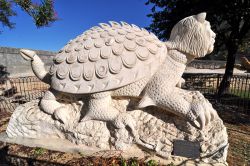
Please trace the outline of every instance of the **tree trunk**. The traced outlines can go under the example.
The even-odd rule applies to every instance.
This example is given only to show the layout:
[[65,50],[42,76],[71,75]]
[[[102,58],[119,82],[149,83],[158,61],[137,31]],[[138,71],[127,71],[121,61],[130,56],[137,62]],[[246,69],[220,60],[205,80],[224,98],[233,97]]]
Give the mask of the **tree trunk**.
[[226,67],[225,73],[219,87],[217,95],[217,100],[219,100],[222,95],[227,91],[229,90],[230,84],[231,79],[233,75],[233,72],[235,61],[237,49],[237,42],[232,40],[226,44],[226,45],[228,52]]

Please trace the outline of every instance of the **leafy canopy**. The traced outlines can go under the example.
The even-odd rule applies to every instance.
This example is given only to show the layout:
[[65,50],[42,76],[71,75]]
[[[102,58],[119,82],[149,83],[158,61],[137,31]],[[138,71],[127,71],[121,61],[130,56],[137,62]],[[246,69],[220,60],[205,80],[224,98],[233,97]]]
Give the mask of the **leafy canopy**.
[[23,10],[32,17],[37,27],[49,26],[50,24],[51,23],[57,20],[57,16],[53,6],[53,1],[51,0],[41,0],[40,4],[36,3],[31,0],[0,0],[0,21],[4,27],[5,26],[6,26],[11,29],[15,27],[15,23],[14,23],[10,21],[10,17],[15,16],[18,14],[13,10],[13,6],[16,5],[20,6],[22,10]]

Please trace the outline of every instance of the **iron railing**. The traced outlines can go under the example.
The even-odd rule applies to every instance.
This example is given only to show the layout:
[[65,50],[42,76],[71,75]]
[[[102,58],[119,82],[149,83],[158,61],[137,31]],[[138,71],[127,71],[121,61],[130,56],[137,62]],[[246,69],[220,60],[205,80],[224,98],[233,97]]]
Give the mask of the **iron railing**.
[[216,99],[216,96],[221,80],[222,82],[223,74],[191,74],[187,74],[187,73],[183,75],[183,76],[186,81],[184,86],[183,87],[183,88],[191,90],[197,90],[204,94],[212,103],[218,102],[225,105],[234,106],[236,112],[237,111],[241,111],[239,112],[250,114],[250,75],[246,74],[240,75],[234,75],[231,79],[231,81],[229,89],[221,96],[219,100]]
[[[29,77],[11,78],[3,80],[5,81],[0,81],[0,110],[6,110],[12,112],[19,105],[35,99],[39,99],[43,96],[45,92],[50,86],[42,82],[37,78],[33,76]],[[219,102],[223,104],[232,106],[239,111],[250,114],[250,75],[234,75],[231,80],[231,85],[227,92],[221,98]],[[186,81],[183,88],[191,90],[197,90],[204,94],[211,102],[215,102],[217,90],[219,86],[219,84],[222,79],[223,75],[221,74],[186,74],[182,75]]]
[[50,86],[40,81],[37,77],[33,76],[28,77],[10,78],[0,81],[0,111],[3,110],[13,112],[15,108],[21,104],[28,102],[32,100],[41,98],[49,87]]

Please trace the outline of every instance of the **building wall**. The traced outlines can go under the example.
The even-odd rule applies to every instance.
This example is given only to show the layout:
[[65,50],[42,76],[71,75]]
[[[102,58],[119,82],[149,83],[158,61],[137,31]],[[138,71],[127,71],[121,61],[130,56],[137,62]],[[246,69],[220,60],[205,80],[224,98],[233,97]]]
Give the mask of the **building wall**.
[[[14,77],[16,76],[20,77],[24,76],[33,75],[33,73],[31,67],[30,62],[23,59],[20,54],[19,51],[21,49],[17,48],[1,47],[0,48],[0,65],[2,65],[6,67],[8,73],[9,72],[10,73],[10,77]],[[44,62],[47,69],[49,68],[49,67],[52,63],[53,56],[57,53],[53,52],[45,51],[38,50],[34,50]]]

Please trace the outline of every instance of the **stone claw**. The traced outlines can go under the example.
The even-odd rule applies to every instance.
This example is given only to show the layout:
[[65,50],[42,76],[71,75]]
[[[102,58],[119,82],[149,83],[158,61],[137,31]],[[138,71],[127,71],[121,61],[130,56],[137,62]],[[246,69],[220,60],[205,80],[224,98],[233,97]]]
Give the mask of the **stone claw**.
[[204,114],[200,114],[196,120],[198,121],[199,125],[199,129],[202,130],[203,130],[207,123],[206,118]]
[[214,120],[217,115],[217,113],[213,108],[211,104],[208,100],[201,96],[199,96],[200,100],[200,101],[193,102],[191,108],[191,116],[189,117],[191,120],[191,124],[198,129],[203,130],[210,122]]
[[209,110],[205,110],[205,115],[204,113],[205,117],[205,125],[208,125],[210,123],[211,119],[211,114]]
[[68,124],[68,123],[70,119],[70,115],[69,117],[68,110],[64,107],[60,107],[58,108],[54,111],[54,115],[55,119],[56,119],[64,124]]
[[119,114],[116,119],[115,118],[114,125],[118,128],[125,128],[127,126],[131,129],[132,133],[135,131],[136,123],[135,119],[129,114],[127,113],[121,113],[123,114]]
[[193,121],[189,121],[192,126],[199,130],[203,130],[206,125],[206,121],[204,116],[202,115],[198,117],[197,118],[197,119]]
[[181,78],[177,84],[176,87],[177,87],[181,88],[183,84],[184,86],[185,83],[185,79]]
[[21,49],[20,52],[21,56],[26,60],[28,61],[32,61],[34,58],[34,57],[36,54],[34,51],[25,49]]

